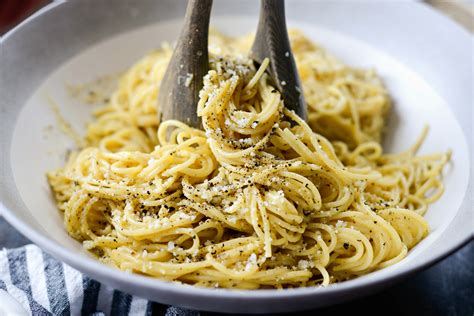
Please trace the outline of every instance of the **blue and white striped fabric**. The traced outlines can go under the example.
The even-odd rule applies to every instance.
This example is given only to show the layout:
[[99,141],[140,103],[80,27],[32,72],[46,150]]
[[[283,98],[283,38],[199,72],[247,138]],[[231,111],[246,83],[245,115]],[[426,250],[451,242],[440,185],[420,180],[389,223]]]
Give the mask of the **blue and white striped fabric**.
[[34,245],[28,245],[23,247],[14,249],[4,249],[0,251],[0,289],[5,291],[18,301],[29,314],[34,315],[134,315],[155,315],[178,316],[184,315],[195,316],[201,313],[177,307],[168,306],[153,302],[113,289],[83,275],[69,266],[56,260]]

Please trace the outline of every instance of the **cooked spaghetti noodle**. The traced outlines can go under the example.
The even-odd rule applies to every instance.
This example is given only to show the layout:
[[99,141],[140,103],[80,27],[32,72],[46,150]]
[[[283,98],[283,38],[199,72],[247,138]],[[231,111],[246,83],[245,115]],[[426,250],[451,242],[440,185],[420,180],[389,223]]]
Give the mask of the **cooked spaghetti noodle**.
[[279,92],[273,88],[265,71],[267,60],[257,70],[246,56],[251,38],[232,39],[213,34],[211,38],[210,71],[205,77],[197,108],[204,130],[195,129],[177,121],[166,121],[159,125],[156,113],[158,88],[172,52],[168,47],[151,53],[128,70],[107,104],[96,112],[96,120],[89,125],[85,139],[86,147],[71,155],[65,167],[47,175],[65,222],[67,231],[104,262],[123,270],[199,286],[253,289],[326,285],[355,277],[399,262],[430,231],[423,216],[428,206],[441,196],[444,187],[440,179],[443,167],[449,159],[449,153],[415,156],[426,133],[409,149],[399,154],[384,154],[380,142],[385,114],[389,107],[389,98],[380,80],[373,71],[357,70],[346,66],[312,43],[299,32],[291,32],[290,36],[308,107],[309,119],[305,122],[285,108]]

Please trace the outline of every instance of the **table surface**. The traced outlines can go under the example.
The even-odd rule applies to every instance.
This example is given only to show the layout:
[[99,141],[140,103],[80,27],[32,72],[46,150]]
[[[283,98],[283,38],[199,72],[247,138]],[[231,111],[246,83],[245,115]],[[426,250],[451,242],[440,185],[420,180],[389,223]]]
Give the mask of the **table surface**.
[[[471,241],[445,259],[431,267],[401,282],[382,292],[343,304],[321,309],[298,313],[293,315],[313,315],[340,314],[345,313],[349,314],[378,315],[457,315],[461,316],[474,315],[474,240]],[[456,5],[456,1],[440,0],[429,0],[428,2],[456,20],[472,32],[472,3],[466,16],[466,12],[459,13],[459,9]],[[0,248],[15,248],[31,242],[19,233],[0,216]],[[206,313],[200,315],[219,315],[216,313]],[[161,314],[158,307],[154,314]]]

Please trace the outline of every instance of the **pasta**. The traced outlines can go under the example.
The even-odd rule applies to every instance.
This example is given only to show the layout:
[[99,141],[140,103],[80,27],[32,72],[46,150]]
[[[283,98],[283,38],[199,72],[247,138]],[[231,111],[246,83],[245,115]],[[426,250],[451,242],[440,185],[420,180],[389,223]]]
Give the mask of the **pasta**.
[[388,94],[374,71],[354,69],[343,64],[297,31],[290,31],[290,37],[309,112],[308,123],[285,108],[279,92],[273,88],[265,71],[268,59],[257,70],[246,55],[253,37],[231,38],[212,32],[210,40],[210,71],[205,77],[196,112],[202,120],[203,130],[194,129],[181,122],[172,120],[158,124],[156,103],[160,82],[172,52],[167,46],[146,56],[127,71],[105,106],[95,111],[96,119],[88,127],[83,148],[71,154],[65,167],[49,173],[48,178],[69,234],[105,263],[127,271],[198,286],[251,289],[323,286],[353,278],[399,262],[430,231],[424,216],[429,205],[443,194],[442,171],[450,156],[449,152],[416,157],[427,130],[412,147],[398,154],[385,154],[380,144],[386,114],[390,106]]

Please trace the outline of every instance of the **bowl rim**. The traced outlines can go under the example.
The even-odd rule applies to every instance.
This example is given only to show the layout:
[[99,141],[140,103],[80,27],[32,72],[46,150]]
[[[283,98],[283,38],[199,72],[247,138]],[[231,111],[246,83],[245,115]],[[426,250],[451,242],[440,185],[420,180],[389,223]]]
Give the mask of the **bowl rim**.
[[[55,257],[82,272],[93,275],[99,275],[103,278],[116,280],[122,283],[178,294],[185,294],[196,297],[208,297],[232,299],[237,298],[244,298],[252,300],[268,299],[273,300],[279,300],[284,297],[286,298],[308,296],[319,294],[330,295],[336,293],[342,293],[399,279],[426,268],[445,258],[474,238],[474,232],[469,232],[446,250],[427,261],[420,263],[413,263],[408,267],[403,266],[398,269],[386,273],[384,277],[364,279],[358,278],[329,286],[324,288],[318,287],[308,287],[292,289],[277,290],[273,289],[249,290],[219,289],[199,287],[165,281],[155,278],[129,273],[107,266],[92,258],[77,254],[72,250],[62,246],[58,243],[19,218],[13,209],[9,209],[1,199],[0,202],[0,212],[11,225],[25,236]],[[32,20],[66,2],[64,1],[56,1],[47,5],[32,15],[0,38],[0,45],[16,32]],[[472,215],[472,208],[469,212],[469,191],[472,186],[473,181],[471,172],[461,206],[450,224],[446,229],[447,230],[464,216]],[[9,164],[10,159],[9,155],[11,147],[0,152],[2,177],[11,175]],[[459,31],[466,33],[472,40],[472,35],[440,13],[424,4],[414,3],[413,5],[427,8],[444,19]],[[472,144],[467,143],[471,153],[470,166],[472,170]],[[0,189],[4,192],[4,181],[0,178]],[[19,195],[15,186],[14,193]],[[464,135],[466,140],[470,139]]]

